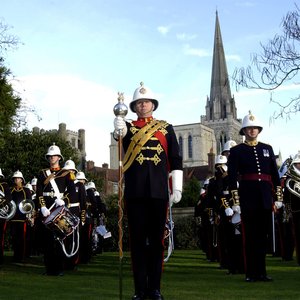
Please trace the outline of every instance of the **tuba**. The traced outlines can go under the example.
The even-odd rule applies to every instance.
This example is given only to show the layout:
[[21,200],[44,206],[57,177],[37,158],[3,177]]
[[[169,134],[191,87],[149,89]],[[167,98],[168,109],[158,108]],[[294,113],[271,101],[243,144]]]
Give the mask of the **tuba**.
[[34,211],[35,207],[35,205],[33,201],[29,199],[25,199],[21,201],[18,207],[19,207],[20,212],[24,214],[30,214]]
[[300,198],[300,174],[298,170],[292,165],[291,165],[287,172],[287,175],[288,177],[286,181],[286,187],[291,193],[299,198]]
[[[12,200],[6,204],[4,200],[0,205],[0,219],[9,220],[14,217],[14,216],[16,212],[16,205],[14,201]],[[5,199],[0,199],[3,200]]]

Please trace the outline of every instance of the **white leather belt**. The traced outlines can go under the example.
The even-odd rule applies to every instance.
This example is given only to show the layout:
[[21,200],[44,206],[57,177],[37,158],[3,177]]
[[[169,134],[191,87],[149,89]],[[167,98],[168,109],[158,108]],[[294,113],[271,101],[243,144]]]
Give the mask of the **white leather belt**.
[[228,195],[229,193],[230,192],[226,190],[224,191],[223,192],[224,195]]
[[[52,198],[56,197],[55,192],[53,191],[49,192],[43,192],[43,196],[48,196]],[[64,194],[62,193],[60,193],[60,195],[62,198]]]
[[70,208],[71,207],[79,207],[80,205],[80,203],[78,202],[76,203],[71,203],[67,206]]

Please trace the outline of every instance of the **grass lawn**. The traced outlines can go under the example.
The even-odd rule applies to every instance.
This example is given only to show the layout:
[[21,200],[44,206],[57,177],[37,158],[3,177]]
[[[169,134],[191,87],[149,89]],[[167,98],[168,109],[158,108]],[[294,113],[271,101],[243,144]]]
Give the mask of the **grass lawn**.
[[[300,299],[300,268],[295,261],[283,262],[281,258],[268,256],[267,261],[268,274],[275,280],[271,282],[262,282],[248,283],[244,282],[244,275],[226,275],[226,270],[218,269],[218,263],[207,262],[204,255],[201,251],[181,251],[175,250],[169,261],[165,264],[162,282],[162,293],[166,300],[227,299],[285,299]],[[11,300],[34,299],[59,299],[116,300],[120,299],[119,285],[119,273],[120,266],[118,253],[107,252],[93,257],[92,262],[85,265],[79,265],[77,271],[67,271],[63,277],[52,277],[42,275],[44,268],[41,257],[30,258],[26,264],[19,265],[11,263],[11,253],[5,253],[5,262],[0,268],[0,299]],[[122,299],[130,300],[133,293],[133,285],[130,266],[130,259],[128,253],[125,253],[122,263]]]

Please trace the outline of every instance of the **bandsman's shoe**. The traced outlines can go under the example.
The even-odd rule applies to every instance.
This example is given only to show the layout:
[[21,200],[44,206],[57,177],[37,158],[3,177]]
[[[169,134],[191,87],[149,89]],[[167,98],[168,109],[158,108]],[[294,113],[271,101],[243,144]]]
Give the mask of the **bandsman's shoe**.
[[145,298],[143,293],[139,293],[135,294],[132,298],[132,300],[144,300]]
[[274,280],[270,277],[266,275],[262,276],[259,277],[259,281],[268,282],[270,282]]
[[150,292],[149,297],[151,300],[164,300],[164,299],[159,290],[155,290],[152,292]]
[[250,283],[251,282],[256,282],[256,279],[251,277],[247,277],[246,276],[245,281]]

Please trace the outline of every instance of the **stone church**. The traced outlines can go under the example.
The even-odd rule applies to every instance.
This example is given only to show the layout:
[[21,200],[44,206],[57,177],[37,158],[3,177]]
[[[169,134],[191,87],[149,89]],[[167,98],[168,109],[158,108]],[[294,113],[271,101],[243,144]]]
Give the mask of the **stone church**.
[[[201,116],[200,123],[185,124],[173,126],[179,143],[180,149],[183,159],[183,165],[186,169],[191,168],[208,166],[213,169],[214,159],[215,155],[220,153],[226,141],[234,139],[237,143],[242,142],[242,137],[238,134],[241,127],[241,120],[237,118],[237,111],[234,98],[231,94],[230,84],[228,74],[218,15],[216,12],[214,43],[211,78],[210,95],[207,99],[205,109],[206,114]],[[111,134],[110,157],[110,169],[118,169],[119,164],[117,160],[118,154],[117,144]]]

